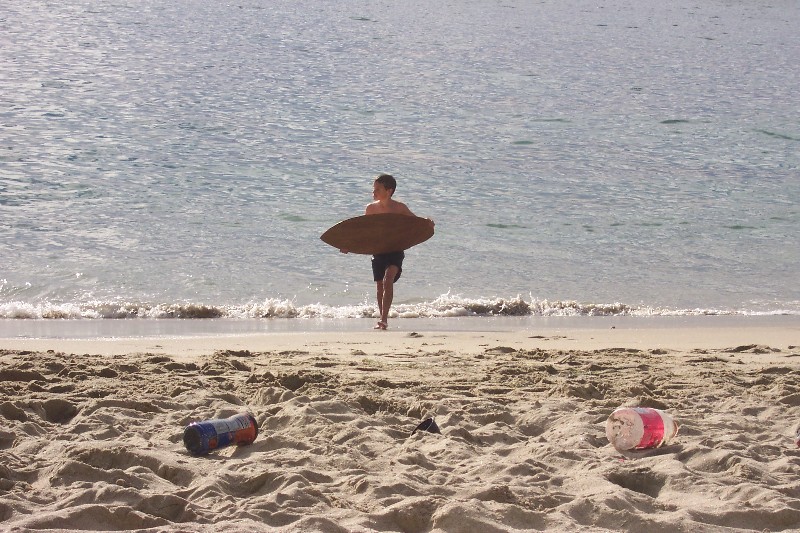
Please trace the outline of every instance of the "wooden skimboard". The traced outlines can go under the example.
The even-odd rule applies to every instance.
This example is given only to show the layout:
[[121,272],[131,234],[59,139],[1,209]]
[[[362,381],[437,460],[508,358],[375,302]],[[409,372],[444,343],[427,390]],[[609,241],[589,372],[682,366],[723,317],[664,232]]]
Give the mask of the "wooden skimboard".
[[419,217],[392,213],[365,215],[344,220],[333,226],[321,235],[321,240],[339,250],[346,250],[352,253],[372,255],[405,250],[423,242],[433,236],[434,230],[431,222],[427,219]]

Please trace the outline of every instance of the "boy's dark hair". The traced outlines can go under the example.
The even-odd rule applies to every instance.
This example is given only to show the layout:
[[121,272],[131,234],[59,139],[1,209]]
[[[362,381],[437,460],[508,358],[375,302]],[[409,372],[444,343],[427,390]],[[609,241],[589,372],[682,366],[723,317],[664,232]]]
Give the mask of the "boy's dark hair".
[[380,184],[385,188],[392,191],[392,194],[396,189],[396,181],[394,177],[388,174],[383,173],[378,176],[375,181]]

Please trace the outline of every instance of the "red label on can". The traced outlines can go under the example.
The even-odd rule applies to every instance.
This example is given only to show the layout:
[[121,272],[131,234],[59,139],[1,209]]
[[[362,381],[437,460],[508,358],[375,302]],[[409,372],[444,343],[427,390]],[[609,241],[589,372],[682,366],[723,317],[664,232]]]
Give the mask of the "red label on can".
[[643,433],[642,438],[636,448],[643,449],[657,447],[663,442],[665,434],[664,422],[660,414],[655,410],[651,408],[633,408],[639,415],[643,423]]

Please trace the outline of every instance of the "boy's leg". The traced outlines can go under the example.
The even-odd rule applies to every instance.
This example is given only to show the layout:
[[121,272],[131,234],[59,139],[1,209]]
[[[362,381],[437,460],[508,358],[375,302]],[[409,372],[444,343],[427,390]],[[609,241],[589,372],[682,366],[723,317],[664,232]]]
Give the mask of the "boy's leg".
[[379,311],[379,321],[375,328],[380,330],[383,323],[383,306],[384,288],[384,284],[383,280],[376,281],[377,293],[376,297]]
[[393,299],[393,288],[395,277],[397,276],[399,269],[396,265],[390,265],[386,270],[382,282],[378,282],[380,287],[378,292],[383,294],[379,298],[379,308],[381,315],[381,322],[385,328],[388,324],[388,317]]

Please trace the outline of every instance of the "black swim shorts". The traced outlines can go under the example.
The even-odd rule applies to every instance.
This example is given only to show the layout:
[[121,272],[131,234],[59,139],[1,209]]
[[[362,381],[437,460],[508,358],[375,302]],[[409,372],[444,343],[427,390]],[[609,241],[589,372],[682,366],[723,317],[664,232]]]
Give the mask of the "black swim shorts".
[[399,280],[402,272],[402,264],[405,255],[403,251],[392,252],[374,255],[372,259],[372,267],[375,282],[383,280],[386,270],[389,266],[394,265],[398,267],[398,272],[394,280],[395,282]]

